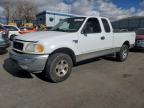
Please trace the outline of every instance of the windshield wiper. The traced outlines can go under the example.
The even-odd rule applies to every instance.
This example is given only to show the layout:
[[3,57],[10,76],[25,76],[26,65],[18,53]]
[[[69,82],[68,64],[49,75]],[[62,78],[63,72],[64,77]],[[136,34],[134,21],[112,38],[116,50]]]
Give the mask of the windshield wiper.
[[59,31],[59,28],[55,29],[50,30],[52,31]]
[[51,31],[56,31],[67,32],[68,30],[61,29],[57,28],[58,29],[54,29]]

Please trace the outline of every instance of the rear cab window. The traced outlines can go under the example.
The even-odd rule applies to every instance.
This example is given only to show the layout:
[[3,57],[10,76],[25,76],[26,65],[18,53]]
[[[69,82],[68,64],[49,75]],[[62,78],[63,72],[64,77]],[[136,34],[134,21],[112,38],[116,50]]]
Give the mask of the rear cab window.
[[107,20],[103,18],[101,19],[104,27],[104,29],[106,33],[110,33],[111,31],[110,25],[109,24]]

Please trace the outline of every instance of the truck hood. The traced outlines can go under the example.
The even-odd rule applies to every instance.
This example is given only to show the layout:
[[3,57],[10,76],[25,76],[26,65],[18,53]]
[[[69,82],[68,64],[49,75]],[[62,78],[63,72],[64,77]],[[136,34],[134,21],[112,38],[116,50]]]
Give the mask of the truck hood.
[[44,31],[40,32],[35,32],[22,35],[16,37],[16,39],[20,40],[29,41],[39,41],[44,40],[48,38],[49,39],[54,38],[58,36],[62,36],[72,34],[70,33],[63,32],[51,31]]

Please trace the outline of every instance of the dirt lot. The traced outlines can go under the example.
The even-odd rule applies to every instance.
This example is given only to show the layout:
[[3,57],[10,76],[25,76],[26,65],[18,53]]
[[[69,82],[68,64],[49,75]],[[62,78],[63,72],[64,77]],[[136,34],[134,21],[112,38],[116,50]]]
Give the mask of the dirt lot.
[[83,62],[77,66],[73,68],[73,71],[69,79],[61,83],[56,84],[45,81],[39,74],[35,75],[21,70],[17,68],[15,64],[11,62],[8,58],[8,54],[0,55],[0,108],[144,108],[144,52],[131,52],[127,61],[123,63],[117,62],[110,58],[100,58]]

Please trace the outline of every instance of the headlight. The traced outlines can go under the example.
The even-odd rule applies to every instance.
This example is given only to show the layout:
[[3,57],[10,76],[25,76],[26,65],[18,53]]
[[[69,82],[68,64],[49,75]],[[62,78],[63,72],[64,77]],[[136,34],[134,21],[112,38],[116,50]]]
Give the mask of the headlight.
[[45,50],[43,45],[40,44],[30,43],[26,46],[25,51],[26,52],[30,53],[43,54]]

